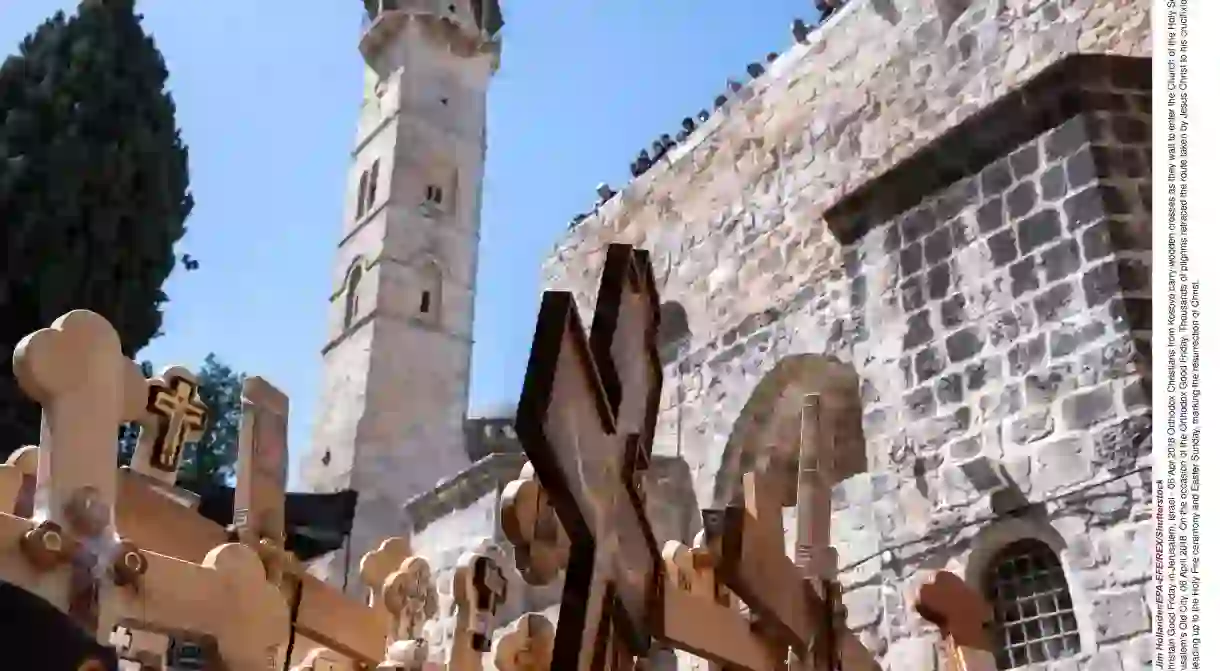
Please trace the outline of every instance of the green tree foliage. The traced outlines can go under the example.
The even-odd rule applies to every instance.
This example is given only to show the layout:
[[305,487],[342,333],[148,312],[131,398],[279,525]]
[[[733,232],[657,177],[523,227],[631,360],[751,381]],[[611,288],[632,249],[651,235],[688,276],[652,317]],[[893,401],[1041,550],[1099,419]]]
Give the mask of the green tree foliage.
[[[201,486],[229,484],[235,475],[239,431],[241,415],[241,389],[246,376],[237,372],[210,353],[197,373],[200,386],[200,397],[208,409],[208,423],[202,439],[196,444],[188,446],[184,454],[179,476],[181,484],[188,488],[197,488]],[[121,428],[119,439],[119,458],[121,466],[129,464],[135,450],[139,429],[134,423]],[[140,364],[147,378],[155,373],[151,363],[145,361]]]
[[[90,309],[106,317],[118,330],[127,356],[132,356],[159,334],[166,297],[161,287],[176,264],[174,245],[185,233],[184,223],[192,208],[185,148],[176,128],[174,102],[165,88],[167,72],[163,58],[134,11],[134,0],[85,0],[72,18],[57,13],[24,39],[17,54],[9,56],[0,67],[0,225],[4,228],[3,273],[0,277],[0,357],[8,358],[21,338],[74,308]],[[0,456],[37,440],[40,410],[17,389],[9,364],[0,367]]]

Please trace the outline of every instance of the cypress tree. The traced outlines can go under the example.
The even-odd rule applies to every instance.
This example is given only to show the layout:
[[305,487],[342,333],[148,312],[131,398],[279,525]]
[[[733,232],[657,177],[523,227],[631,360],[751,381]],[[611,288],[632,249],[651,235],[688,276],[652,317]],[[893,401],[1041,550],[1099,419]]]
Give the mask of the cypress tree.
[[[57,13],[24,39],[17,52],[0,65],[0,223],[4,228],[4,267],[0,282],[0,355],[11,360],[12,350],[22,337],[72,309],[90,309],[106,317],[117,329],[127,355],[132,356],[159,334],[166,297],[161,287],[175,266],[175,243],[182,238],[193,201],[189,191],[187,151],[176,127],[174,101],[166,90],[167,70],[161,53],[143,28],[133,0],[84,0],[73,17]],[[40,410],[18,390],[9,363],[0,367],[0,457],[21,445],[37,442]]]

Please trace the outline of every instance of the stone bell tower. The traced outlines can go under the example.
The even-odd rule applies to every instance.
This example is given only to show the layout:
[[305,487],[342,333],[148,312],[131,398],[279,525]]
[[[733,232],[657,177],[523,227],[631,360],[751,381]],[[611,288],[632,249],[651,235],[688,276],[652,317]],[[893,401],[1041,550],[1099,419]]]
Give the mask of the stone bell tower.
[[366,63],[364,97],[346,190],[346,208],[332,278],[321,396],[311,449],[300,469],[305,485],[315,493],[351,488],[360,494],[349,544],[313,566],[314,572],[354,592],[359,558],[383,537],[406,532],[403,504],[469,464],[462,431],[468,399],[476,270],[486,138],[486,95],[499,61],[502,18],[498,0],[365,0],[365,20],[359,49]]

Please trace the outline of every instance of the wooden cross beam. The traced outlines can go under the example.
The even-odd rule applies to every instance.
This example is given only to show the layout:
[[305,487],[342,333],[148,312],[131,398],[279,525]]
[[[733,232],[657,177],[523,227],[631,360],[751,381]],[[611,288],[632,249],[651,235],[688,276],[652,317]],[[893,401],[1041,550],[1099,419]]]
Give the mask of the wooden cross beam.
[[920,615],[939,628],[942,638],[948,643],[951,671],[995,671],[997,667],[987,626],[993,621],[994,611],[990,604],[961,578],[952,572],[941,570],[927,577],[917,589],[915,608]]
[[659,314],[658,298],[647,252],[617,243],[609,248],[602,274],[590,337],[586,338],[573,296],[566,292],[547,292],[543,297],[516,420],[520,441],[553,505],[571,543],[552,665],[556,671],[600,671],[630,655],[646,655],[650,641],[649,615],[655,609],[662,562],[637,489],[636,472],[648,463],[661,392],[661,370],[655,343]]
[[838,651],[830,651],[831,671],[880,671],[880,667],[866,647],[856,638],[847,634],[834,582],[829,585],[830,602],[809,584],[802,572],[785,553],[782,528],[782,511],[779,498],[781,488],[767,485],[765,475],[750,472],[743,477],[742,500],[723,511],[705,511],[705,526],[716,538],[708,544],[717,557],[717,574],[761,620],[764,627],[805,660],[818,640],[834,634],[833,639]]

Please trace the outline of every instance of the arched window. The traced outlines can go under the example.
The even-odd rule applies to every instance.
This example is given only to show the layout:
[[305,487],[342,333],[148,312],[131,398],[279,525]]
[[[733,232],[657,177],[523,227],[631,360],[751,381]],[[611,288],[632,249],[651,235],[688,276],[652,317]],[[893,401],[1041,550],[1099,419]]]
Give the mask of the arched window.
[[366,210],[366,194],[369,182],[369,172],[365,171],[361,175],[358,186],[357,200],[356,217],[358,219],[362,217]]
[[344,330],[349,329],[358,315],[359,306],[358,303],[358,288],[363,276],[364,270],[362,262],[358,260],[353,265],[348,275],[345,288],[345,297]]
[[986,590],[995,610],[995,651],[999,669],[1011,669],[1072,656],[1080,652],[1081,642],[1069,588],[1059,559],[1051,548],[1041,541],[1028,539],[1008,545],[992,559],[986,577]]

